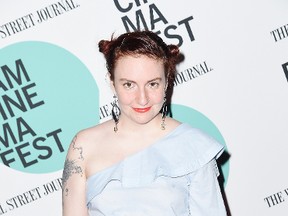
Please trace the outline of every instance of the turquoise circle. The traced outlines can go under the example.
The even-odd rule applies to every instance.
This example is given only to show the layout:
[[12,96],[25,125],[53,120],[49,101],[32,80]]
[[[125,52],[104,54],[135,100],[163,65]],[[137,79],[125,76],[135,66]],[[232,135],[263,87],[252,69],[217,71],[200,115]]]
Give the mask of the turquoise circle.
[[67,50],[59,46],[50,43],[37,41],[29,41],[12,44],[0,50],[0,93],[2,97],[0,97],[0,161],[7,166],[19,171],[31,173],[47,173],[57,171],[63,168],[67,150],[74,135],[81,129],[97,124],[99,121],[99,94],[97,85],[93,77],[88,69],[77,57]]
[[[171,107],[171,112],[174,118],[181,122],[184,122],[189,124],[193,127],[198,128],[210,135],[212,137],[220,143],[224,145],[225,147],[225,151],[228,152],[226,144],[224,139],[219,130],[212,121],[207,118],[206,116],[194,109],[193,108],[182,105],[172,104]],[[224,179],[224,183],[226,186],[227,182],[229,173],[229,162],[227,161],[223,164],[221,164],[221,170],[223,174]]]

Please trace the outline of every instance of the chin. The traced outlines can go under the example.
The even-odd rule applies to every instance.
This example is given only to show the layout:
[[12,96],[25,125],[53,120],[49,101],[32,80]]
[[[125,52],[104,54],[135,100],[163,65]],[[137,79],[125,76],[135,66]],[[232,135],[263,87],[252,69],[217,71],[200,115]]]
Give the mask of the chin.
[[143,124],[141,125],[147,124],[157,117],[158,114],[152,116],[141,118],[142,117],[135,118],[135,120],[134,121],[139,124]]

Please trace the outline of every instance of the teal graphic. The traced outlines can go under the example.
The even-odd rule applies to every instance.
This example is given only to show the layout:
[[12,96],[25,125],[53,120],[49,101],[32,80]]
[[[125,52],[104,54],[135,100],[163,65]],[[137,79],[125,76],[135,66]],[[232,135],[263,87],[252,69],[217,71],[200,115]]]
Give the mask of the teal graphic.
[[53,172],[63,169],[65,159],[68,147],[76,133],[81,129],[93,126],[99,122],[99,96],[97,84],[86,66],[74,55],[61,47],[46,42],[30,41],[13,44],[0,50],[0,153],[0,162],[16,170],[31,173],[46,173]]
[[[197,111],[196,110],[186,106],[174,104],[172,104],[171,109],[174,118],[178,120],[179,121],[187,123],[196,128],[198,128],[205,132],[222,144],[225,146],[225,151],[227,151],[227,147],[224,139],[220,132],[213,122],[211,121],[205,116],[201,113]],[[227,183],[229,172],[229,163],[227,160],[222,166],[221,164],[221,169],[223,173],[224,180],[225,180],[224,184],[226,185]]]

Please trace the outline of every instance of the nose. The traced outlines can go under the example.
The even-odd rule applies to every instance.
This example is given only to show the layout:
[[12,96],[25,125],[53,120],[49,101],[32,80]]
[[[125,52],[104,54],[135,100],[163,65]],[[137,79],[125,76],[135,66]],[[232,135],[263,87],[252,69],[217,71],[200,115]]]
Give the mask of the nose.
[[144,106],[148,104],[149,100],[149,95],[146,89],[145,88],[141,88],[141,90],[140,88],[137,96],[137,101],[139,105]]

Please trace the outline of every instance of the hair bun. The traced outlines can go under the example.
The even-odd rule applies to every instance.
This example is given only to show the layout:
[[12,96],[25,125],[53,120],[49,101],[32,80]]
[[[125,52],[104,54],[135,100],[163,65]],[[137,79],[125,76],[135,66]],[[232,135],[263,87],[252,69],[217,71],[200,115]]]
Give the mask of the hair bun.
[[102,40],[98,43],[99,51],[105,55],[105,57],[108,53],[110,49],[110,47],[111,41],[106,40]]
[[178,56],[180,51],[179,50],[178,46],[172,44],[167,46],[169,53],[170,56],[173,57],[177,57]]

